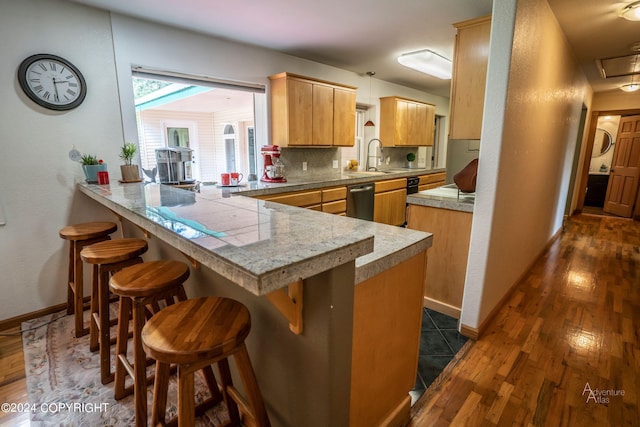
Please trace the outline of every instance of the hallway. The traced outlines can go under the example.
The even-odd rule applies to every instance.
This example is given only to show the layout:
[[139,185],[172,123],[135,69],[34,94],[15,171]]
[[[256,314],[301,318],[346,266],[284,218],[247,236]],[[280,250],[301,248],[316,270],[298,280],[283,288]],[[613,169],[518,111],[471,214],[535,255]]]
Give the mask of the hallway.
[[601,216],[582,215],[568,219],[565,229],[519,284],[478,341],[469,341],[453,361],[413,407],[411,426],[485,425],[582,426],[598,425],[619,426],[639,426],[640,420],[640,222]]

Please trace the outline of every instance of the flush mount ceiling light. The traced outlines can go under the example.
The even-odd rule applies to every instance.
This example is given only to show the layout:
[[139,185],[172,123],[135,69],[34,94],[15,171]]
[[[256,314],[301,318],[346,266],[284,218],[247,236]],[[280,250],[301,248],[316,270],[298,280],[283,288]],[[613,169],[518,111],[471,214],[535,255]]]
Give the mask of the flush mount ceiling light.
[[[620,89],[626,92],[634,92],[640,89],[640,84],[634,82],[635,74],[632,74],[631,77],[631,81],[629,84],[625,84],[620,87]],[[640,53],[636,53],[635,59],[634,62],[633,69],[635,72],[638,61],[638,57]]]
[[626,92],[634,92],[640,89],[640,84],[636,83],[630,83],[621,86],[620,89]]
[[635,21],[640,21],[640,0],[629,4],[620,11],[619,15],[624,18],[628,20]]
[[440,79],[451,79],[452,75],[452,64],[450,60],[428,49],[424,49],[419,51],[403,54],[396,59],[401,64],[405,66]]

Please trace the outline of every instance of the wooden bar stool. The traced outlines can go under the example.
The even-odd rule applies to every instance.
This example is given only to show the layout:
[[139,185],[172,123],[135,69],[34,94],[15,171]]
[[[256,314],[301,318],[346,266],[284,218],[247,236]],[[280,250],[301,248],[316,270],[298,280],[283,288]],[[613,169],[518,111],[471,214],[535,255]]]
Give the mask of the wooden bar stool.
[[[112,293],[119,296],[120,303],[119,307],[114,394],[116,401],[134,393],[135,399],[135,414],[136,426],[147,426],[147,383],[152,381],[154,377],[146,378],[147,358],[142,347],[141,332],[147,318],[160,311],[160,303],[164,302],[168,307],[178,301],[183,301],[187,299],[183,284],[190,274],[189,268],[185,263],[171,260],[145,262],[122,269],[111,277],[109,284]],[[133,365],[127,358],[127,352],[129,332],[129,324],[133,317]],[[133,379],[133,386],[125,387],[127,373]]]
[[126,267],[143,262],[140,256],[149,249],[146,240],[135,238],[124,238],[120,239],[105,241],[84,247],[81,252],[82,260],[93,265],[92,278],[91,312],[90,325],[90,350],[95,351],[99,349],[100,355],[101,380],[104,385],[114,380],[110,362],[110,347],[111,343],[110,326],[115,323],[111,322],[109,311],[109,291],[108,284],[110,275]]
[[110,239],[109,235],[117,230],[117,224],[110,222],[91,222],[72,225],[62,228],[59,232],[60,237],[69,241],[68,277],[67,296],[67,315],[74,314],[75,328],[75,336],[80,337],[89,333],[89,327],[84,327],[83,316],[84,307],[83,280],[83,264],[80,254],[81,250],[86,246]]
[[[248,335],[251,327],[249,310],[242,304],[231,299],[214,297],[202,297],[180,302],[164,309],[147,321],[142,331],[143,346],[148,355],[156,359],[156,372],[152,416],[152,425],[165,424],[166,407],[170,364],[177,364],[178,376],[178,426],[193,426],[196,412],[205,411],[202,407],[194,408],[194,372],[217,363],[220,375],[222,397],[226,403],[232,425],[238,425],[240,421],[239,411],[251,421],[244,424],[262,427],[271,426],[245,344],[245,339]],[[228,360],[229,356],[233,356],[247,395],[246,400],[233,385]],[[211,389],[212,384],[206,381]]]

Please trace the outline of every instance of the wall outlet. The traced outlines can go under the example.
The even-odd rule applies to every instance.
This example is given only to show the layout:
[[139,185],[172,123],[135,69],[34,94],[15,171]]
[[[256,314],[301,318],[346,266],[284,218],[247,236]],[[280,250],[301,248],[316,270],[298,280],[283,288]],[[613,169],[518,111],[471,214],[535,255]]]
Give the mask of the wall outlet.
[[333,168],[335,169],[339,168],[339,161],[337,160],[333,160]]
[[306,162],[302,162],[302,170],[305,171],[307,170],[307,162],[305,161]]

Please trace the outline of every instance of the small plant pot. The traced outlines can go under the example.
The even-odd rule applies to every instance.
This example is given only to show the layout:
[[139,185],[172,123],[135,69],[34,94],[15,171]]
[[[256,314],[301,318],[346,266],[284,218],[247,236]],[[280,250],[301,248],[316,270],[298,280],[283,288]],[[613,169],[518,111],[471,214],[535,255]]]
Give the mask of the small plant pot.
[[96,165],[82,165],[86,180],[87,183],[93,184],[98,183],[98,179],[97,174],[100,171],[107,171],[107,165],[108,164],[104,163]]
[[140,173],[139,170],[138,165],[121,165],[120,168],[121,170],[122,182],[137,182],[141,181]]

